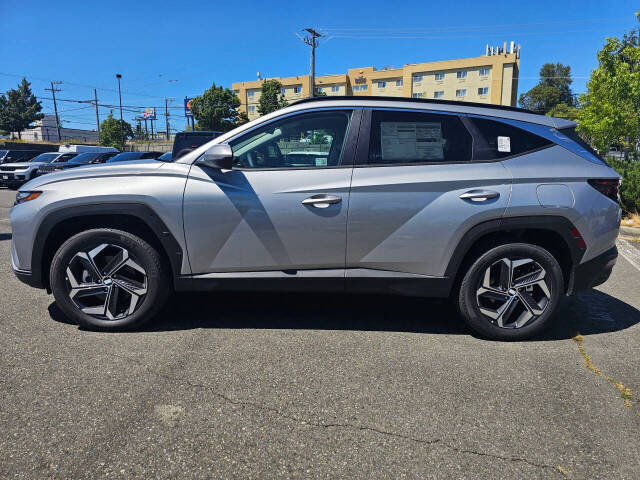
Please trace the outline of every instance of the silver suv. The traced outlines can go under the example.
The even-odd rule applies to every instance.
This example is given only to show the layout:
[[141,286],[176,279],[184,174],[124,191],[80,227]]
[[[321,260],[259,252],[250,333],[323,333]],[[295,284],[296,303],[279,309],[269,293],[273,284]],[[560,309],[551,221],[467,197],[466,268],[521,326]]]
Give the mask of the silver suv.
[[27,284],[50,291],[65,314],[85,328],[116,329],[135,327],[155,316],[172,290],[269,290],[383,293],[429,297],[451,297],[468,326],[485,337],[519,340],[534,335],[550,323],[562,297],[606,281],[618,256],[615,245],[621,213],[617,200],[619,176],[576,136],[574,123],[513,108],[456,102],[393,98],[327,97],[303,100],[237,128],[172,162],[127,162],[95,168],[83,167],[40,177],[21,187],[12,211],[12,270]]

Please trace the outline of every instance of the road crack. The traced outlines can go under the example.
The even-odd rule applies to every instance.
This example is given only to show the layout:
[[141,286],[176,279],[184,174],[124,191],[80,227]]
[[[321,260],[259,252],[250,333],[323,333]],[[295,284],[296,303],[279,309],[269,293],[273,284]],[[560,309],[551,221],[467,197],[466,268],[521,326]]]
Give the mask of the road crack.
[[626,407],[632,409],[637,414],[639,414],[636,406],[640,400],[638,397],[634,395],[630,388],[618,381],[605,374],[597,367],[593,363],[589,355],[584,348],[584,337],[578,333],[572,338],[576,342],[578,350],[585,361],[585,368],[586,368],[595,374],[611,383],[618,389],[620,398],[622,398]]

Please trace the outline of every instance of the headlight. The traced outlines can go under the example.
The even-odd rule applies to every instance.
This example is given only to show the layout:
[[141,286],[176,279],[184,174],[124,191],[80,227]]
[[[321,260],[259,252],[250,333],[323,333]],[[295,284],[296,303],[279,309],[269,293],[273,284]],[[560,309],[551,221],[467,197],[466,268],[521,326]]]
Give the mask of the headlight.
[[18,191],[14,205],[15,205],[27,202],[35,199],[39,197],[42,193],[41,191]]

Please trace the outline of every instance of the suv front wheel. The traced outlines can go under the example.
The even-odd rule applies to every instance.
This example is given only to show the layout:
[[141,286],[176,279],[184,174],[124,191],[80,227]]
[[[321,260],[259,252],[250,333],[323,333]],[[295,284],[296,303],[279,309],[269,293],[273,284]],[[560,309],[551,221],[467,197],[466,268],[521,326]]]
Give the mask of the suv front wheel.
[[112,229],[93,229],[74,235],[61,245],[54,257],[50,269],[50,284],[58,306],[64,314],[84,328],[107,330],[116,330],[136,327],[153,317],[162,307],[169,294],[168,279],[159,254],[148,242],[130,233]]
[[553,318],[564,292],[562,270],[556,259],[547,250],[535,245],[523,243],[513,243],[495,247],[480,256],[467,271],[461,283],[458,300],[460,312],[467,325],[473,330],[485,337],[502,340],[522,340],[536,335],[546,328]]

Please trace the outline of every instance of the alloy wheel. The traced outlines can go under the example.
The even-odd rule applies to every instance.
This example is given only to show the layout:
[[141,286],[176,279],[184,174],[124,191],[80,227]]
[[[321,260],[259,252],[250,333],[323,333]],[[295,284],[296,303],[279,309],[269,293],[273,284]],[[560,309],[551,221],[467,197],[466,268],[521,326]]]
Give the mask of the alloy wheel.
[[128,250],[120,246],[107,243],[103,243],[90,250],[77,252],[72,258],[66,268],[66,282],[68,295],[77,308],[86,314],[100,319],[113,320],[118,320],[131,315],[139,308],[147,292],[147,275],[145,270]]
[[488,318],[490,322],[500,327],[512,329],[520,328],[533,322],[543,314],[551,299],[551,292],[546,278],[547,274],[540,264],[530,258],[518,259],[503,258],[491,264],[486,270],[475,293],[480,312]]

